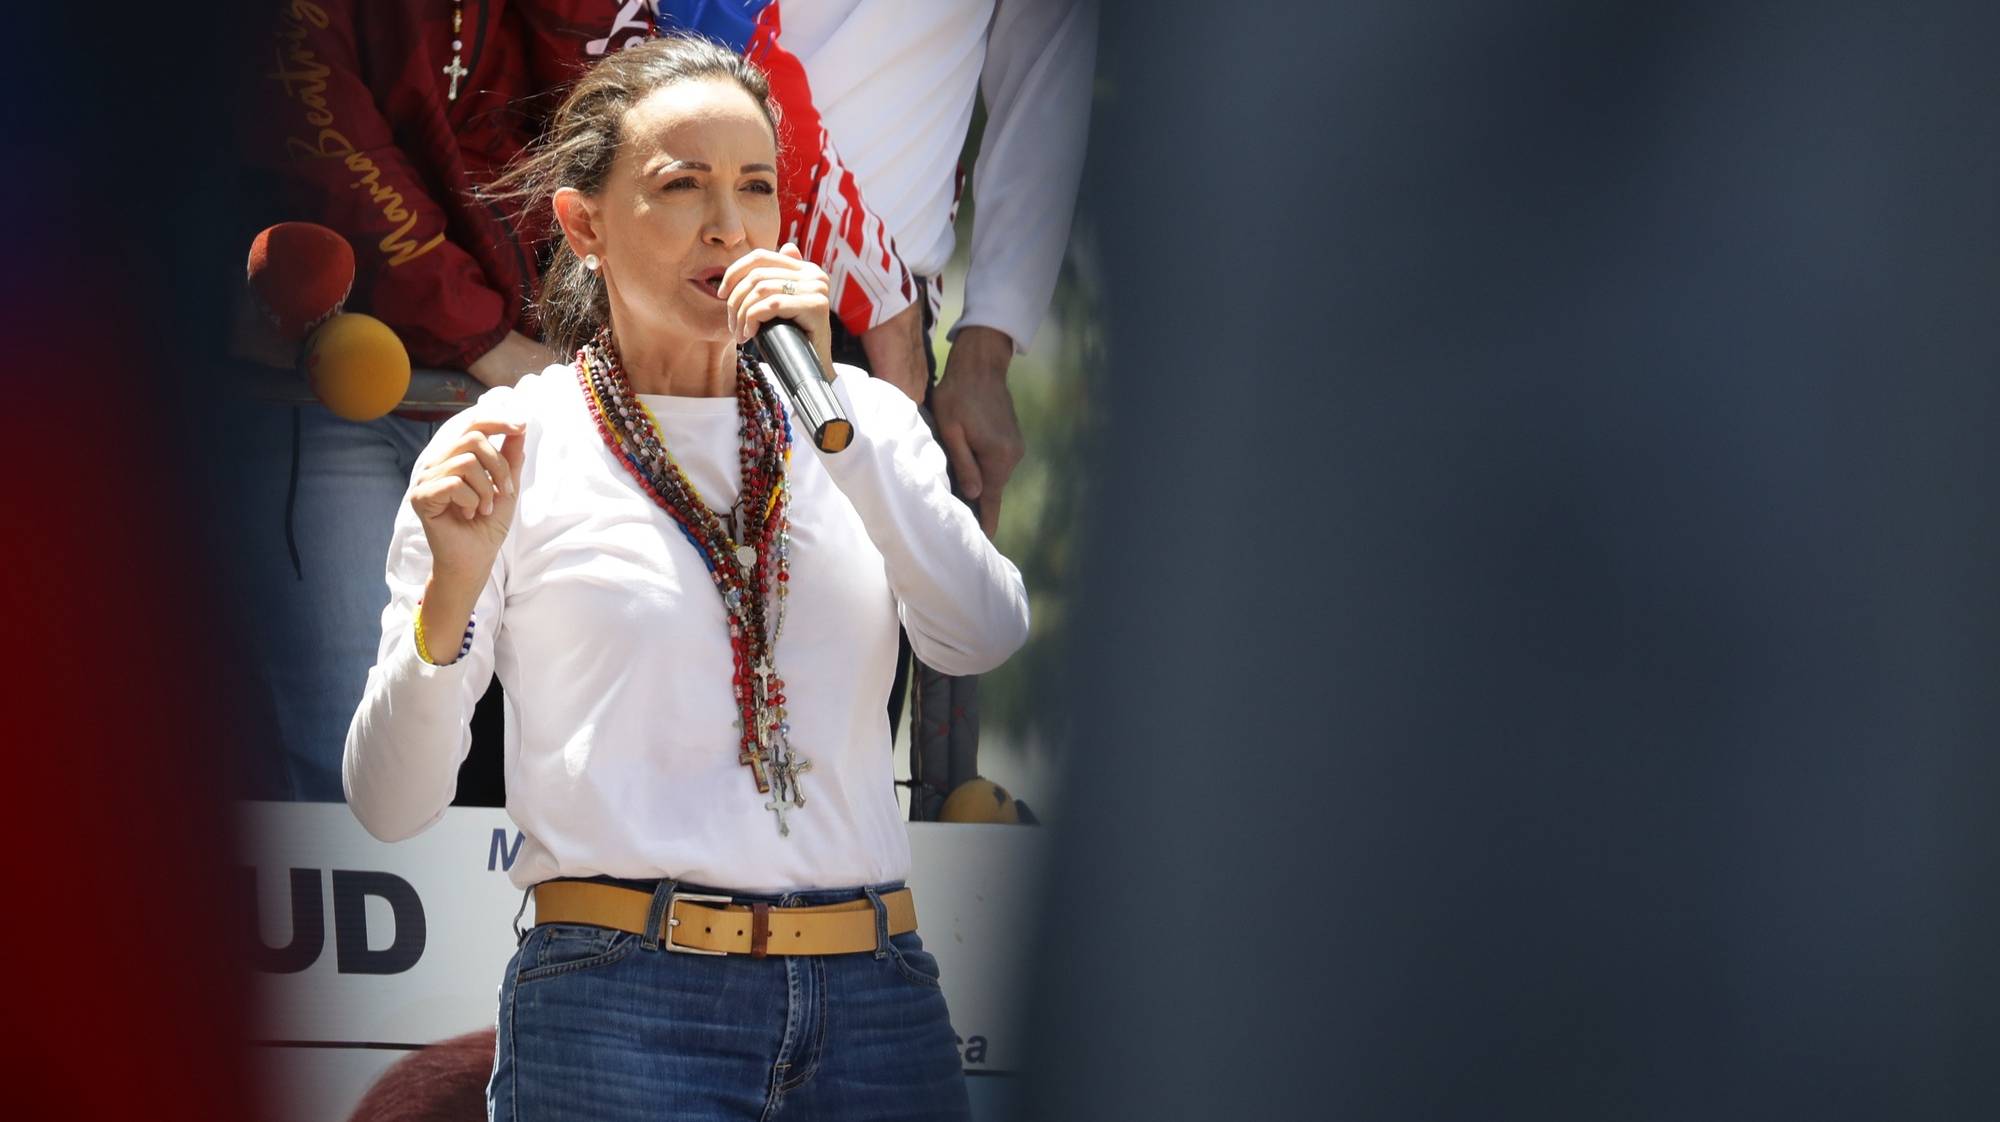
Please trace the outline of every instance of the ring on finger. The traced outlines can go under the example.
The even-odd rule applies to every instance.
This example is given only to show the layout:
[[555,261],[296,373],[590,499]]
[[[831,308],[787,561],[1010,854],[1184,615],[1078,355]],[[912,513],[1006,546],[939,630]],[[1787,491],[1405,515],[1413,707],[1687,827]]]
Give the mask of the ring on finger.
[[789,279],[783,282],[781,290],[786,295],[790,296],[797,295],[798,291],[798,287],[795,281]]

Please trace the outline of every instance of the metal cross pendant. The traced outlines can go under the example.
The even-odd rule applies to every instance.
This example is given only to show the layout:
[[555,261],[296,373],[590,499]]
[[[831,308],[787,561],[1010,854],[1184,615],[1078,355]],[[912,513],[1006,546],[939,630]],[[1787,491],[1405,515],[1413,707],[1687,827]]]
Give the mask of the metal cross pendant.
[[772,784],[773,798],[764,805],[764,809],[772,811],[776,814],[780,836],[789,836],[789,827],[784,815],[792,808],[793,804],[783,792],[783,784]]
[[791,758],[787,752],[787,757],[771,766],[771,787],[772,799],[764,805],[765,809],[773,811],[777,816],[781,836],[789,836],[789,827],[784,816],[790,810],[804,805],[805,801],[798,780],[800,774],[810,769],[811,761]]
[[450,85],[448,91],[448,99],[455,101],[460,80],[469,75],[469,71],[463,68],[459,57],[455,54],[450,64],[446,67],[442,68],[442,72],[450,76]]
[[805,805],[805,801],[798,777],[810,769],[812,765],[810,760],[798,759],[790,754],[789,745],[785,745],[786,757],[774,767],[774,787],[792,801],[793,805],[801,807]]

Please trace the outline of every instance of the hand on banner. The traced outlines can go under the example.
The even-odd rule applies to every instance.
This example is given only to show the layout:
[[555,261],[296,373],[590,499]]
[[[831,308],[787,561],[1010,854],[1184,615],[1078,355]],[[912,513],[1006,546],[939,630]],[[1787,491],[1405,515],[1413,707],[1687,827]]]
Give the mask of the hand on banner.
[[980,525],[990,539],[997,530],[1002,491],[1025,452],[1025,444],[1005,377],[1014,353],[1012,340],[1003,332],[979,325],[960,328],[951,348],[943,376],[933,393],[932,405],[941,440],[956,477],[960,495],[976,503]]
[[527,375],[537,373],[564,360],[544,343],[510,330],[495,347],[469,364],[467,372],[486,386],[511,386]]

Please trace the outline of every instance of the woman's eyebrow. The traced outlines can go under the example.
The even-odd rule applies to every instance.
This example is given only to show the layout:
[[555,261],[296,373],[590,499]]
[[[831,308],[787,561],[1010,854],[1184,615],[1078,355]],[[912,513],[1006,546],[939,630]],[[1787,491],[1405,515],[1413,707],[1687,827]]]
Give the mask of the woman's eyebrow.
[[[710,165],[699,161],[689,160],[674,160],[657,169],[656,174],[686,170],[706,172],[713,170]],[[775,167],[765,162],[742,165],[741,171],[745,173],[752,172],[769,172],[775,174]]]

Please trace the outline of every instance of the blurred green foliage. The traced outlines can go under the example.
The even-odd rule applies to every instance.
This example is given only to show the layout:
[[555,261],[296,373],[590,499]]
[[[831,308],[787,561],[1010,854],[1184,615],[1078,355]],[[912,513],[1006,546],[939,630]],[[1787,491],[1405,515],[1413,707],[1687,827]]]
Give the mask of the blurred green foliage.
[[[1066,669],[1066,634],[1076,595],[1087,447],[1095,428],[1092,387],[1105,350],[1087,254],[1090,240],[1079,217],[1049,313],[1027,354],[1016,357],[1007,378],[1028,451],[1005,488],[997,544],[1022,572],[1031,599],[1032,629],[1027,645],[1000,669],[981,677],[982,755],[987,744],[1004,740],[1025,751],[1041,752],[1062,742],[1060,725]],[[969,199],[958,214],[959,252],[946,271],[941,325],[955,324],[960,312],[973,206]],[[935,340],[941,371],[948,357],[949,343],[941,330]]]

